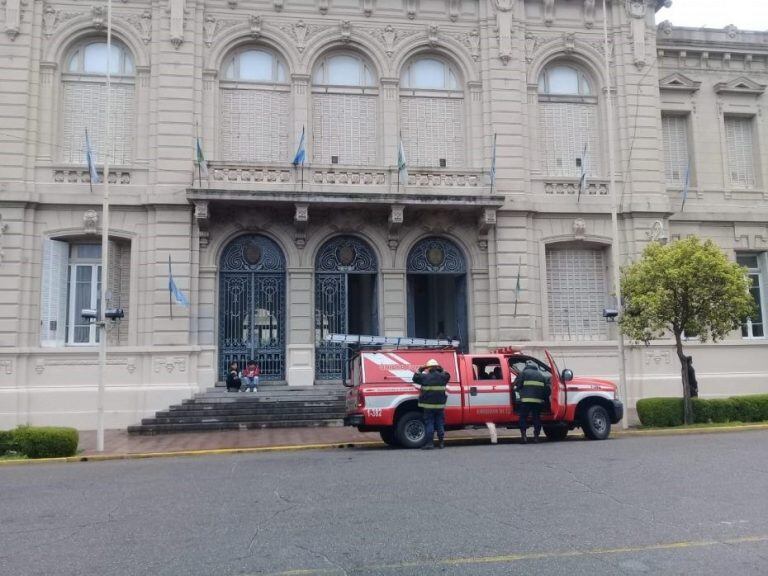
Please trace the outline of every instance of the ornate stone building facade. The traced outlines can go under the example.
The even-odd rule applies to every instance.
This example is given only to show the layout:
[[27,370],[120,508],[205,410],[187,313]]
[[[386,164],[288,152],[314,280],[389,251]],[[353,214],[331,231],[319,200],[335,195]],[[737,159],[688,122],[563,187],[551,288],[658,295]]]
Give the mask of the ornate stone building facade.
[[[107,426],[124,426],[213,384],[229,361],[257,358],[266,377],[295,387],[341,378],[345,351],[322,343],[325,332],[456,337],[472,352],[509,344],[552,349],[559,362],[580,372],[617,378],[616,327],[602,318],[602,308],[615,306],[611,282],[611,193],[619,194],[620,259],[633,260],[650,240],[697,234],[713,239],[750,269],[756,298],[763,300],[768,280],[768,122],[764,113],[768,75],[768,34],[735,30],[676,29],[664,21],[661,0],[611,0],[608,4],[610,85],[603,71],[602,3],[591,0],[131,0],[113,3],[113,48],[107,55],[104,4],[67,1],[7,0],[0,49],[0,427],[30,422],[95,427],[97,333],[76,311],[96,305],[101,278],[107,278],[110,304],[125,308],[126,318],[110,328],[106,399]],[[764,307],[727,341],[713,346],[689,342],[704,395],[760,391],[768,386]],[[679,368],[669,342],[627,348],[628,404],[643,396],[678,393]],[[106,276],[100,269],[101,185],[90,186],[85,157],[86,128],[99,167],[109,146],[111,194],[110,259]],[[609,190],[607,98],[614,104],[615,190]],[[168,311],[168,257],[175,279],[192,306]],[[210,169],[204,177],[193,164],[198,135]],[[301,170],[290,165],[302,132],[308,161]],[[409,176],[399,179],[396,158],[402,140]],[[105,113],[106,67],[110,66],[112,114]],[[495,180],[489,176],[495,149]]]

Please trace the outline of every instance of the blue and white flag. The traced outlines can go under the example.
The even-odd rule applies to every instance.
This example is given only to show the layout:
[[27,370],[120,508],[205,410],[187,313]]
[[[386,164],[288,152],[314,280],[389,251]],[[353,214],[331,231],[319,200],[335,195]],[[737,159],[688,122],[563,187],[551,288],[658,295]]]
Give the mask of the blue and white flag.
[[585,142],[580,164],[581,171],[580,175],[578,192],[577,199],[577,203],[580,199],[581,193],[586,193],[587,185],[587,169],[586,165],[587,161],[587,152],[588,146]]
[[495,186],[496,170],[496,133],[494,133],[493,147],[492,152],[492,159],[490,171],[490,183],[491,189]]
[[93,154],[87,129],[86,127],[85,131],[86,159],[90,176],[91,183],[97,184],[101,182],[95,164],[93,157]]
[[398,175],[399,180],[403,185],[407,185],[408,181],[408,175],[406,157],[403,144],[402,139],[400,139],[398,149],[397,161]]
[[683,211],[687,198],[689,188],[690,178],[690,172],[691,164],[690,166],[690,159],[686,168],[684,183],[682,193],[681,213]]
[[305,141],[305,127],[302,127],[302,131],[300,139],[299,144],[294,157],[292,163],[295,166],[303,165],[305,161],[306,156]]
[[169,291],[174,300],[180,305],[185,308],[189,308],[189,301],[183,293],[177,286],[172,275],[171,264],[171,257],[169,254],[169,284],[168,282]]

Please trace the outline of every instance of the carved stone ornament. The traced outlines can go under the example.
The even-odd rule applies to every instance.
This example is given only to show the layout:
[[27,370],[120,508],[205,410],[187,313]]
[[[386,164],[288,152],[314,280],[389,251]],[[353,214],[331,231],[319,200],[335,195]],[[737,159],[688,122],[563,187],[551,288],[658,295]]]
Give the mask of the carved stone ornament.
[[732,39],[736,37],[738,30],[738,28],[734,25],[732,24],[728,24],[724,29],[724,30],[728,36],[728,37]]
[[151,38],[152,24],[151,20],[152,16],[150,10],[144,10],[140,16],[139,20],[139,24],[142,41],[146,44],[150,42]]
[[56,23],[58,15],[57,11],[52,5],[46,4],[43,11],[43,33],[46,37],[50,37],[53,33]]
[[666,36],[670,36],[673,31],[673,25],[669,20],[665,20],[658,25],[658,32]]
[[329,0],[318,0],[318,8],[320,13],[324,15],[328,13],[329,7]]
[[480,37],[478,29],[474,29],[467,34],[467,43],[470,49],[471,56],[474,61],[478,61],[479,55]]
[[237,0],[227,0],[227,4],[231,10],[236,8],[238,4]]
[[210,222],[209,205],[207,201],[194,201],[194,219],[197,224],[199,233],[199,244],[200,248],[204,248],[208,246],[210,233],[209,228]]
[[5,8],[5,32],[11,41],[15,40],[20,31],[21,19],[21,0],[4,0]]
[[405,0],[407,17],[410,19],[415,19],[417,11],[416,6],[416,0]]
[[452,22],[456,22],[458,20],[461,9],[461,0],[448,0],[448,9],[449,17]]
[[295,207],[294,222],[295,236],[294,241],[297,248],[302,249],[306,244],[306,229],[309,221],[308,206],[307,204],[296,204]]
[[645,36],[646,22],[645,24],[646,7],[645,0],[627,0],[627,10],[629,15],[632,19],[631,24],[631,31],[633,46],[633,58],[635,66],[641,70],[646,64],[646,47]]
[[255,15],[251,15],[249,19],[250,33],[253,38],[257,38],[261,36],[262,30],[262,19],[260,15],[253,14]]
[[96,28],[100,28],[104,27],[106,18],[106,13],[105,9],[101,6],[93,6],[91,9],[91,13],[92,25]]
[[513,9],[515,4],[515,0],[495,0],[497,25],[499,58],[506,65],[511,58],[512,50],[511,35],[512,37],[512,27]]
[[84,230],[85,234],[97,234],[98,232],[97,226],[98,226],[99,217],[98,213],[94,210],[88,210],[83,214],[83,218]]
[[3,239],[4,235],[8,228],[7,223],[4,224],[2,214],[0,214],[0,262],[2,262],[4,254],[3,251]]
[[362,6],[363,12],[363,13],[366,17],[370,17],[371,16],[373,12],[374,0],[363,0]]
[[553,26],[554,20],[555,0],[544,0],[544,22],[546,26]]
[[564,33],[562,37],[563,48],[566,53],[571,53],[575,51],[576,36],[575,33]]
[[584,0],[584,15],[585,27],[590,29],[594,26],[595,16],[595,0]]
[[404,205],[393,204],[390,208],[390,213],[388,219],[388,245],[391,250],[396,250],[399,245],[399,234],[404,222]]
[[580,240],[584,240],[586,233],[586,222],[583,218],[578,218],[573,221],[573,232],[575,239]]
[[391,57],[393,53],[393,48],[398,35],[397,31],[395,29],[392,25],[387,25],[381,34],[381,39],[384,41],[386,54]]
[[297,42],[297,48],[301,53],[305,49],[305,45],[308,32],[308,26],[303,20],[299,20],[296,24],[293,25],[293,33],[295,38]]
[[344,20],[340,22],[340,33],[342,41],[346,43],[351,41],[351,22],[348,20]]
[[209,47],[211,46],[215,35],[217,25],[217,21],[213,15],[207,14],[204,19],[203,26],[204,43]]
[[170,40],[175,49],[178,49],[184,41],[184,20],[185,0],[169,0],[170,16]]
[[273,6],[275,10],[275,11],[280,12],[283,10],[284,4],[284,0],[273,0]]
[[439,31],[439,27],[436,25],[427,25],[427,32],[429,44],[433,47],[439,45],[439,37],[438,39]]

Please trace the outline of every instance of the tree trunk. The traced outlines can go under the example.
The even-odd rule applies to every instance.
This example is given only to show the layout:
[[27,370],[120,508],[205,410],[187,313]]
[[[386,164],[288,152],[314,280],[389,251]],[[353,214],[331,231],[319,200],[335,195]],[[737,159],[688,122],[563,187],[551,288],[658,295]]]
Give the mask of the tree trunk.
[[681,372],[683,388],[684,410],[684,423],[688,425],[693,423],[693,417],[692,406],[688,376],[687,362],[683,350],[681,336],[682,332],[675,332],[676,350],[681,366]]

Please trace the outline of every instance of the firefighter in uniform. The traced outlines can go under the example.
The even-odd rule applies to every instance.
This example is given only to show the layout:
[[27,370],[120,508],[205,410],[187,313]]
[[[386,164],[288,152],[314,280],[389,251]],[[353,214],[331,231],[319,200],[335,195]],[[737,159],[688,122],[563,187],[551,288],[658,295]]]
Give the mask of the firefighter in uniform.
[[439,448],[444,448],[445,420],[444,411],[447,399],[446,386],[450,378],[450,374],[442,369],[436,359],[429,359],[425,365],[419,368],[418,372],[414,374],[412,380],[420,389],[418,405],[423,411],[423,415],[426,431],[426,442],[421,448],[426,449],[434,449],[434,431],[437,430]]
[[534,429],[533,441],[537,443],[542,426],[540,414],[542,409],[549,400],[550,392],[550,379],[540,371],[538,366],[533,360],[528,360],[523,370],[517,376],[514,382],[514,388],[520,395],[519,410],[519,424],[523,443],[527,443],[528,414],[530,414]]

